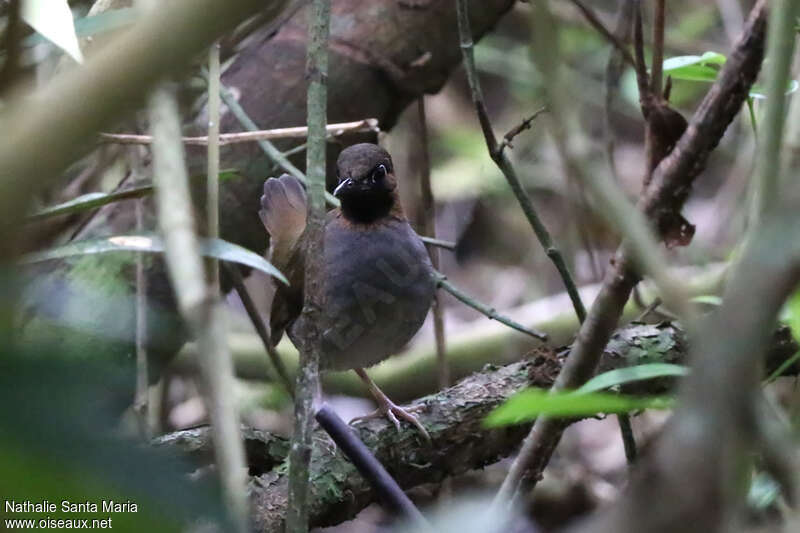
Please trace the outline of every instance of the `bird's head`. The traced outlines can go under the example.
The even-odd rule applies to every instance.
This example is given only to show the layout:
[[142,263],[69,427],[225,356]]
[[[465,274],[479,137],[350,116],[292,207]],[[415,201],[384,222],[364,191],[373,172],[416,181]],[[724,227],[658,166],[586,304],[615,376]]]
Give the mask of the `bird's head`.
[[337,161],[337,174],[338,184],[333,194],[340,200],[342,213],[350,221],[360,223],[370,223],[388,215],[399,208],[399,201],[397,195],[397,183],[390,153],[375,144],[359,143],[344,149],[340,154]]

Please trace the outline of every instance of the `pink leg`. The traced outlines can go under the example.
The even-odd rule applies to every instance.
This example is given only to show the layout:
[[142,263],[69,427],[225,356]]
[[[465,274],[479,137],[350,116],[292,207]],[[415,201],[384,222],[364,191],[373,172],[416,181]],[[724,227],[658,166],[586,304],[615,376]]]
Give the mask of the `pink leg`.
[[416,417],[406,410],[394,404],[372,380],[363,368],[353,369],[357,374],[365,383],[378,404],[378,408],[372,413],[362,416],[354,418],[350,423],[377,418],[385,416],[394,423],[399,431],[400,425],[398,417],[411,423],[422,433],[426,440],[431,441],[430,436],[426,430]]

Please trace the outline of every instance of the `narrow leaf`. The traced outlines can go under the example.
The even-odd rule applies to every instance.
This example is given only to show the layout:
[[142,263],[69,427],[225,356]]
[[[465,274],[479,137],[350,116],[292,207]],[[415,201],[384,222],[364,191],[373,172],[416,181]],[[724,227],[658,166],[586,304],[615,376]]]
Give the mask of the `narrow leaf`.
[[29,220],[39,220],[56,216],[81,212],[89,210],[111,203],[127,199],[138,198],[148,195],[152,192],[153,186],[149,184],[103,194],[99,192],[88,193],[63,203],[44,208],[28,217]]
[[21,17],[40,34],[63,50],[79,63],[83,63],[83,57],[78,42],[71,12],[67,0],[23,0],[21,8]]
[[715,81],[718,73],[717,69],[709,66],[696,64],[670,69],[669,74],[673,79],[688,81],[692,81],[711,82]]
[[671,72],[678,69],[692,65],[709,65],[707,64],[721,65],[725,63],[726,58],[723,54],[708,51],[701,56],[694,55],[678,56],[666,59],[663,63],[663,72]]
[[496,427],[521,423],[532,420],[541,415],[556,417],[580,417],[593,416],[603,413],[622,413],[649,408],[664,409],[672,407],[673,399],[666,397],[637,397],[606,393],[591,393],[581,394],[574,392],[550,393],[542,389],[528,388],[516,394],[489,414],[484,421],[485,427]]
[[[22,263],[33,263],[75,256],[124,251],[131,251],[153,253],[162,253],[164,249],[163,242],[160,237],[152,235],[124,235],[104,238],[73,242],[63,246],[26,255],[22,259]],[[220,239],[200,239],[201,252],[204,256],[241,264],[273,276],[288,285],[288,281],[284,275],[263,257],[240,246]]]
[[579,394],[594,392],[627,383],[646,380],[663,377],[669,377],[684,376],[689,373],[689,369],[685,366],[665,363],[651,363],[616,369],[597,375],[575,391]]

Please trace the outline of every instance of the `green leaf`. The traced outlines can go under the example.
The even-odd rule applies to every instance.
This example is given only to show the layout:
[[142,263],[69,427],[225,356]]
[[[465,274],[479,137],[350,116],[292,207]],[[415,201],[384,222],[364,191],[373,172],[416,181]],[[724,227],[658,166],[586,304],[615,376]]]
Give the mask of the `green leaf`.
[[[73,242],[59,247],[26,255],[22,259],[22,263],[33,263],[81,255],[95,254],[124,251],[130,251],[152,253],[160,253],[164,252],[164,245],[160,237],[152,235],[122,235],[90,240]],[[288,281],[281,272],[265,259],[259,255],[240,246],[220,239],[200,239],[201,252],[204,256],[241,264],[273,276],[288,285]]]
[[689,81],[711,82],[715,81],[718,73],[718,69],[705,65],[689,65],[671,70],[668,74],[674,79]]
[[78,197],[63,203],[45,208],[29,216],[28,220],[39,220],[56,216],[76,213],[96,208],[111,203],[122,200],[142,197],[150,194],[153,190],[153,186],[149,184],[107,193],[93,192]]
[[[132,24],[137,19],[138,15],[136,8],[122,8],[113,10],[106,11],[97,15],[90,16],[75,20],[74,23],[75,32],[78,37],[84,37],[91,36],[115,30]],[[35,34],[27,37],[22,41],[25,46],[33,46],[46,41],[41,35]]]
[[797,290],[791,295],[786,304],[782,314],[782,320],[791,328],[793,336],[796,341],[800,342],[800,290]]
[[666,59],[663,63],[663,71],[671,73],[681,68],[693,65],[707,65],[711,64],[716,65],[723,65],[726,61],[726,57],[722,54],[715,52],[708,51],[701,56],[692,55],[682,56],[678,56]]
[[83,63],[83,57],[78,42],[69,5],[67,0],[23,0],[20,13],[22,18],[41,35],[63,50],[79,63]]
[[579,393],[586,393],[595,392],[615,386],[631,382],[640,381],[663,377],[685,376],[690,372],[686,366],[664,363],[649,363],[634,366],[616,369],[597,375],[574,392]]
[[748,96],[746,102],[750,119],[751,126],[754,134],[757,139],[758,131],[757,120],[754,109],[754,100],[752,96]]
[[[719,67],[725,63],[727,57],[716,52],[709,51],[700,56],[692,55],[671,57],[663,61],[663,71],[674,79],[688,81],[715,82],[719,71]],[[754,85],[749,93],[750,98],[761,99],[766,99],[763,88],[758,85]],[[797,91],[800,85],[797,80],[791,80],[787,87],[787,95]]]
[[[780,320],[789,326],[795,341],[800,342],[800,290],[793,292],[781,311]],[[779,377],[790,367],[800,359],[800,350],[786,360],[766,379],[766,383],[771,383]]]
[[556,417],[578,417],[593,416],[603,413],[622,413],[649,408],[664,409],[672,407],[673,399],[666,397],[637,397],[606,393],[586,393],[568,392],[552,393],[538,388],[528,388],[516,394],[490,413],[484,421],[485,427],[496,427],[521,423],[532,420],[541,415]]
[[706,304],[719,307],[722,303],[722,298],[716,295],[697,295],[699,296],[692,297],[690,301],[694,303]]

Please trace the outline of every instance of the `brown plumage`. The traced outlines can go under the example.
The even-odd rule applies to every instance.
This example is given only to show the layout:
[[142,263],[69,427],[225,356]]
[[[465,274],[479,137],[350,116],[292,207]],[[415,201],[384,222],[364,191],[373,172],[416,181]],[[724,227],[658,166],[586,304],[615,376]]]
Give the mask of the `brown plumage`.
[[[338,185],[334,193],[341,201],[341,207],[328,212],[325,229],[324,287],[326,302],[320,327],[324,341],[320,364],[323,369],[342,370],[353,369],[364,379],[379,404],[378,413],[385,413],[396,423],[395,414],[414,423],[427,435],[417,419],[392,403],[368,377],[363,368],[373,365],[400,350],[422,325],[431,303],[435,286],[431,264],[424,246],[405,218],[397,194],[397,185],[391,158],[385,150],[373,144],[357,144],[342,151],[337,162]],[[291,285],[278,287],[273,301],[270,320],[273,342],[277,342],[285,330],[294,343],[296,331],[301,331],[304,275],[304,232],[306,221],[306,195],[299,181],[287,175],[266,180],[259,213],[270,236],[270,260],[287,275]]]

